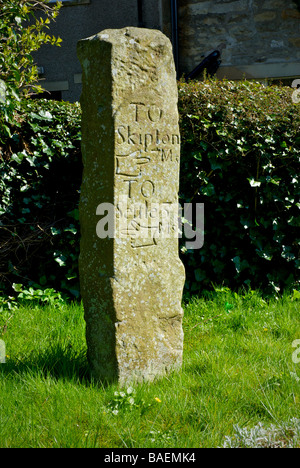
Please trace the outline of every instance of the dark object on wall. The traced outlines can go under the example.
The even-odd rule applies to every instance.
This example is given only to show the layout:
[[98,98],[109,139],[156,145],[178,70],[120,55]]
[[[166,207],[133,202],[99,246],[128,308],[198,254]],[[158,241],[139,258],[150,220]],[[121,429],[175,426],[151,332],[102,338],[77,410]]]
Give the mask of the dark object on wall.
[[300,11],[300,0],[293,0],[297,7],[298,11]]
[[179,64],[179,52],[178,31],[178,5],[177,0],[171,0],[171,15],[172,37],[173,50],[174,56],[175,66],[178,76]]
[[62,91],[54,91],[48,92],[50,91],[45,91],[45,92],[37,94],[31,96],[33,100],[34,99],[42,99],[58,101],[62,101]]
[[145,25],[143,19],[143,0],[137,0],[138,18],[138,27],[142,27],[141,28],[145,27]]
[[221,63],[220,57],[221,55],[220,51],[216,50],[210,54],[191,72],[186,76],[186,80],[194,79],[198,77],[205,69],[207,73],[207,74],[211,76],[215,74],[219,67]]

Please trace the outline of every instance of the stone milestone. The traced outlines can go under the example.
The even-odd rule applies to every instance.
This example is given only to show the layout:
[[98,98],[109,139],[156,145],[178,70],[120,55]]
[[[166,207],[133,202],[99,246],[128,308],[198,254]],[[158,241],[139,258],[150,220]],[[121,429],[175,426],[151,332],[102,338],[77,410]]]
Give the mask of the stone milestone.
[[80,204],[81,242],[79,264],[81,289],[85,312],[88,358],[95,378],[106,380],[118,380],[121,385],[137,381],[152,380],[182,366],[183,341],[181,300],[185,277],[184,269],[178,255],[178,203],[180,140],[177,104],[177,84],[171,42],[159,31],[135,28],[126,28],[119,30],[107,30],[78,42],[78,55],[83,69],[82,113],[82,149],[84,168]]

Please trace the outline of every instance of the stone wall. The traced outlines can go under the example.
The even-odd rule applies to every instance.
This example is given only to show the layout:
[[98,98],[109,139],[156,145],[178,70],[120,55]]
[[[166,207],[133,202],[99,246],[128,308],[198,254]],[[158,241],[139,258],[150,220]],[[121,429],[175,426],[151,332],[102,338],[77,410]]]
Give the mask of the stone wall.
[[[296,77],[300,76],[300,14],[293,0],[178,0],[179,54],[179,74],[193,70],[208,53],[222,45],[222,65],[218,73],[218,77],[239,78]],[[64,39],[61,48],[44,46],[35,55],[37,65],[44,71],[42,85],[49,91],[60,91],[64,100],[74,101],[79,99],[81,91],[81,68],[76,55],[76,44],[79,39],[95,34],[104,29],[138,25],[137,0],[64,0],[63,7],[55,23],[51,24],[51,33]],[[146,28],[162,30],[170,39],[172,35],[171,18],[171,0],[143,0],[143,23]]]
[[222,63],[217,76],[235,79],[246,77],[263,79],[269,77],[287,77],[300,76],[300,13],[292,0],[182,0],[179,3],[179,23],[180,65],[181,71],[188,72],[195,68],[208,53],[217,48],[222,48]]

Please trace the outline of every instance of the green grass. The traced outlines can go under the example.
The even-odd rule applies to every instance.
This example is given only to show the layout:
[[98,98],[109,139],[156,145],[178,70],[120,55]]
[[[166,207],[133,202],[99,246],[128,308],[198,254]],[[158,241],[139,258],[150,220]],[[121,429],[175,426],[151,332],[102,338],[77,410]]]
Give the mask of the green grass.
[[119,389],[116,384],[104,385],[91,380],[85,357],[86,350],[83,311],[81,305],[62,305],[44,307],[22,306],[0,318],[0,339],[5,341],[7,357],[5,364],[0,364],[0,447],[79,447],[190,448],[223,446],[226,436],[233,437],[237,428],[252,428],[261,422],[264,427],[282,427],[290,420],[299,416],[300,365],[292,361],[293,341],[300,338],[299,300],[286,297],[266,303],[258,294],[251,292],[239,295],[222,288],[212,297],[193,299],[185,304],[184,330],[185,334],[184,361],[182,371],[152,383],[138,385],[131,389]]

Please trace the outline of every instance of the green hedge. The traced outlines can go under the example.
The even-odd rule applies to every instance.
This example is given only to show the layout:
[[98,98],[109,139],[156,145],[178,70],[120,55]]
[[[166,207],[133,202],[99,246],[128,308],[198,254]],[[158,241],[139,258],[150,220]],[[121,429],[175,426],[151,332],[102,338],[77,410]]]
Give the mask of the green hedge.
[[79,229],[78,220],[78,204],[82,170],[80,146],[81,137],[80,128],[81,113],[79,104],[61,103],[53,101],[39,100],[23,102],[23,114],[17,117],[17,125],[11,129],[12,137],[1,150],[0,162],[0,284],[5,291],[11,292],[11,285],[15,283],[44,288],[51,287],[75,296],[79,296],[78,277]]
[[[262,290],[268,294],[299,285],[299,105],[292,103],[292,88],[265,87],[257,83],[220,81],[211,80],[203,82],[179,83],[179,105],[182,142],[180,202],[205,203],[205,241],[202,250],[186,251],[184,238],[181,242],[181,255],[187,271],[186,287],[193,294],[211,288],[213,283],[220,284],[236,289],[244,285]],[[82,169],[80,149],[80,109],[78,104],[62,103],[47,101],[29,101],[23,105],[23,115],[18,117],[18,123],[11,131],[12,136],[0,150],[0,283],[5,292],[11,293],[12,283],[59,290],[77,298],[79,293],[77,262],[79,250],[78,204]]]
[[268,294],[299,285],[299,206],[299,177],[300,133],[299,105],[292,103],[291,88],[273,86],[267,87],[255,82],[212,81],[202,82],[181,83],[179,87],[179,100],[182,138],[181,181],[180,190],[182,200],[205,203],[205,241],[202,249],[194,252],[186,252],[183,257],[187,273],[187,288],[197,292],[210,287],[211,283],[223,284],[234,289],[244,286],[261,289]]

